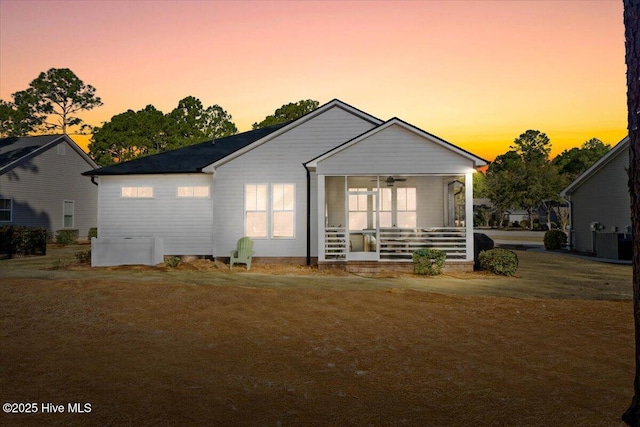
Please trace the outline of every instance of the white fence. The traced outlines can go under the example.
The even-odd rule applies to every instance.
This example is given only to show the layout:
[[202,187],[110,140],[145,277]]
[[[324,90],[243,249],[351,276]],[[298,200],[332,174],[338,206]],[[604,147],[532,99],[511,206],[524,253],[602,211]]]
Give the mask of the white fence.
[[92,238],[91,243],[91,262],[93,267],[127,265],[156,265],[164,261],[164,252],[163,239],[158,237],[141,238]]

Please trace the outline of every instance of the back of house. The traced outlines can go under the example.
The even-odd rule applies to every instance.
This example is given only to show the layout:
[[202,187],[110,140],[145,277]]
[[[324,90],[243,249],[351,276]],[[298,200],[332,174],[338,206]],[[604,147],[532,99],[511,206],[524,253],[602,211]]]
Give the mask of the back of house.
[[247,236],[254,240],[255,260],[266,262],[283,261],[300,263],[341,264],[359,261],[373,262],[410,260],[410,249],[437,237],[451,254],[451,261],[468,264],[468,240],[472,233],[472,222],[463,220],[467,209],[471,212],[472,204],[464,201],[472,186],[462,190],[457,183],[470,180],[475,167],[485,164],[482,159],[397,119],[384,122],[337,99],[292,122],[252,131],[86,172],[99,181],[99,216],[98,233],[101,238],[162,238],[164,255],[195,255],[226,259],[240,237]]

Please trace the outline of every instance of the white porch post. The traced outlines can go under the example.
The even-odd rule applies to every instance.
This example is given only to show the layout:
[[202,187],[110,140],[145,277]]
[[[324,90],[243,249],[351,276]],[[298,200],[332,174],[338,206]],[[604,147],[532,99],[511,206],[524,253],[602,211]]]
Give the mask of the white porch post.
[[325,175],[317,175],[317,222],[318,244],[318,262],[325,261],[325,188]]
[[473,173],[465,173],[465,216],[466,238],[466,261],[474,261],[474,238],[473,234],[474,230],[473,219]]

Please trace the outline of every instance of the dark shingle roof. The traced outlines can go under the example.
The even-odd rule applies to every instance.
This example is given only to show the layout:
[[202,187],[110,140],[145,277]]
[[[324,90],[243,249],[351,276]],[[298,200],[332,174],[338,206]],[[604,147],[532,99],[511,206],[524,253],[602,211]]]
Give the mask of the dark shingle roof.
[[0,171],[12,164],[31,155],[34,155],[40,149],[62,137],[62,135],[41,135],[43,136],[19,137],[10,137],[0,139]]
[[82,174],[92,176],[107,175],[156,174],[187,173],[196,173],[201,172],[203,168],[239,150],[289,124],[288,122],[246,132],[215,140],[215,144],[210,140],[185,147],[100,168],[86,172]]

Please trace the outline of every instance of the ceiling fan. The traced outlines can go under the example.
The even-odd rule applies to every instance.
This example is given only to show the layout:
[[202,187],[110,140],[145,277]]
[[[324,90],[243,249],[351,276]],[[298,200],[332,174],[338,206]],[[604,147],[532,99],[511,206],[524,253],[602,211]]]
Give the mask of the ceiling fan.
[[[385,182],[387,187],[393,187],[394,183],[397,182],[402,182],[408,180],[405,178],[394,178],[393,176],[389,176],[382,182]],[[378,180],[372,180],[371,181],[375,182]]]

